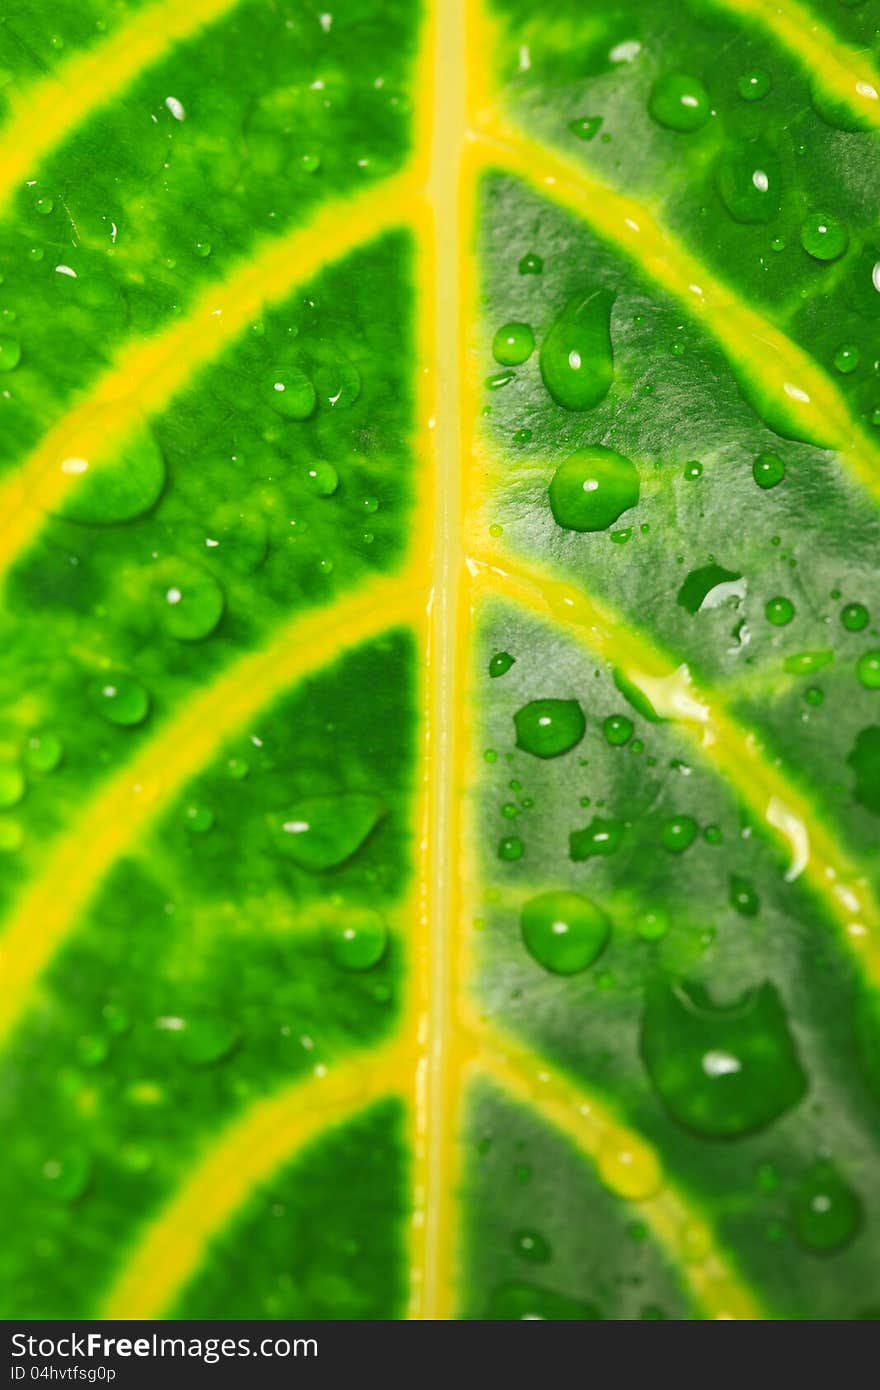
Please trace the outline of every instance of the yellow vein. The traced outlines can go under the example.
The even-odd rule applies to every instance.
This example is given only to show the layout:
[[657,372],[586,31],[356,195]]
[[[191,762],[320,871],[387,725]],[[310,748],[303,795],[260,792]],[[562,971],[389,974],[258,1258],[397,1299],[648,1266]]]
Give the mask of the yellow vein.
[[663,1173],[660,1157],[641,1135],[626,1125],[595,1095],[518,1044],[487,1034],[485,1048],[472,1069],[483,1074],[566,1136],[595,1163],[601,1181],[614,1195],[629,1201],[674,1260],[708,1318],[758,1320],[766,1316],[727,1257],[700,1211]]
[[294,618],[280,628],[265,647],[239,659],[207,686],[194,693],[130,762],[114,775],[77,816],[74,823],[48,852],[39,878],[23,892],[0,938],[0,1044],[9,1034],[28,1007],[30,990],[72,929],[108,870],[167,806],[192,776],[202,769],[226,739],[249,720],[286,687],[333,660],[344,651],[397,623],[410,622],[424,604],[424,594],[403,591],[399,578],[383,578],[371,580],[353,596],[340,598],[329,607]]
[[154,1319],[168,1312],[205,1259],[211,1242],[237,1213],[257,1185],[268,1178],[318,1136],[359,1113],[373,1101],[395,1092],[407,1068],[396,1043],[364,1056],[359,1055],[288,1085],[272,1096],[256,1101],[210,1142],[188,1176],[155,1218],[148,1222],[104,1300],[98,1316],[113,1319]]
[[331,201],[301,226],[267,242],[232,269],[227,279],[203,290],[184,316],[146,340],[140,339],[123,347],[110,367],[71,410],[52,426],[23,464],[0,487],[0,576],[44,525],[44,512],[56,510],[82,471],[82,461],[105,461],[150,414],[162,409],[195,374],[221,352],[271,302],[281,301],[300,283],[379,234],[405,222],[412,199],[411,180],[399,174],[355,196]]
[[830,97],[843,104],[861,121],[880,128],[880,76],[872,67],[868,53],[850,47],[816,17],[810,9],[791,0],[711,0],[715,5],[744,17],[770,31],[796,58],[810,81]]
[[454,865],[458,838],[454,776],[456,749],[455,738],[458,580],[461,567],[459,480],[462,456],[462,417],[460,405],[461,307],[459,278],[461,251],[460,157],[465,137],[465,0],[436,0],[426,30],[425,51],[433,56],[433,70],[421,86],[431,101],[425,101],[419,133],[430,153],[426,186],[431,224],[423,231],[423,285],[430,286],[431,296],[420,307],[431,390],[425,421],[433,441],[434,492],[430,501],[435,519],[426,696],[425,814],[422,834],[425,929],[421,975],[423,983],[422,1074],[418,1095],[414,1203],[418,1227],[409,1316],[433,1321],[450,1317],[454,1290],[453,1196],[450,1181],[457,1103],[451,1019],[450,933],[457,911]]
[[0,208],[24,180],[34,177],[39,161],[94,110],[109,103],[147,66],[164,56],[172,47],[231,9],[239,0],[160,0],[139,10],[104,39],[62,61],[53,73],[28,84],[13,99],[10,113],[0,132]]
[[614,665],[648,697],[658,715],[678,723],[693,737],[704,760],[723,774],[742,800],[780,841],[790,857],[785,878],[791,882],[802,875],[859,955],[869,979],[880,985],[880,910],[864,874],[848,858],[837,837],[828,830],[817,808],[765,755],[755,734],[741,727],[726,711],[719,691],[696,686],[686,665],[677,665],[619,613],[545,571],[500,557],[498,561],[472,560],[470,566],[475,593],[503,597],[571,631],[601,657]]
[[483,125],[485,168],[495,168],[516,176],[593,227],[602,237],[618,246],[663,288],[675,297],[720,345],[759,414],[771,421],[782,433],[839,450],[848,460],[854,474],[872,495],[880,499],[880,449],[854,418],[829,377],[806,353],[715,276],[642,205],[604,184],[581,165],[509,127],[487,121]]

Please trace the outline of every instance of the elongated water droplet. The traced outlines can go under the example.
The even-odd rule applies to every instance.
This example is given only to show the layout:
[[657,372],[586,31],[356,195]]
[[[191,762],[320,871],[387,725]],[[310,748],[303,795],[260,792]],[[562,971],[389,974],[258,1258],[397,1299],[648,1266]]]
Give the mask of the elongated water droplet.
[[284,853],[301,867],[311,872],[318,872],[332,868],[346,861],[359,849],[381,818],[384,807],[376,797],[361,793],[345,793],[340,795],[310,798],[300,801],[274,823],[275,840]]
[[618,820],[593,817],[588,826],[580,830],[572,832],[569,837],[570,858],[577,863],[596,856],[610,856],[617,852],[622,842],[624,834],[624,824]]
[[514,714],[517,747],[537,757],[546,758],[556,757],[567,752],[578,744],[584,736],[586,721],[579,704],[575,700],[545,699],[530,702]]
[[675,1120],[696,1133],[719,1138],[734,1138],[766,1126],[796,1104],[804,1095],[807,1085],[779,996],[774,986],[765,981],[728,1006],[714,1005],[702,987],[658,983],[649,990],[643,1018],[641,1037],[642,1054],[653,1085]]
[[610,334],[610,314],[613,296],[605,291],[594,291],[571,301],[544,340],[539,357],[541,374],[548,391],[557,404],[571,411],[585,411],[593,408],[605,398],[613,379],[613,355]]
[[491,658],[489,664],[488,671],[490,678],[496,679],[506,674],[515,663],[515,658],[507,652],[497,652]]
[[610,936],[611,924],[605,913],[591,900],[577,893],[561,890],[544,893],[531,899],[524,905],[521,915],[521,931],[526,948],[537,962],[551,972],[565,975],[577,973],[589,967],[602,952]]
[[729,212],[737,221],[747,224],[758,224],[770,222],[779,213],[781,202],[781,175],[778,157],[773,149],[762,140],[734,142],[720,157],[716,171],[716,180],[720,195]]

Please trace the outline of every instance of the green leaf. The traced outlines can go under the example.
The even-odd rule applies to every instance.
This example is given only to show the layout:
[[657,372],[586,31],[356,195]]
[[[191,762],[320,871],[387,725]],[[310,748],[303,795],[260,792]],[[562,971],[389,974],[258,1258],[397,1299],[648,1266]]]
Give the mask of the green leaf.
[[296,0],[15,1],[0,28],[0,855],[0,1111],[4,1135],[0,1308],[6,1317],[852,1319],[877,1316],[880,1101],[878,481],[880,470],[877,10],[874,2],[695,0],[541,7],[528,0],[346,1],[326,13]]

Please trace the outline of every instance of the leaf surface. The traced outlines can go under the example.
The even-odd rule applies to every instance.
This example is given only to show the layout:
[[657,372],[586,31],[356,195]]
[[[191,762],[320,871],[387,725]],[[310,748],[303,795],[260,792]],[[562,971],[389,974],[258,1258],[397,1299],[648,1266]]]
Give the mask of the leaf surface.
[[880,736],[876,569],[880,464],[877,3],[582,3],[346,1],[329,13],[294,0],[59,4],[11,4],[0,32],[4,140],[0,171],[0,849],[3,1208],[10,1220],[0,1256],[4,1316],[653,1319],[875,1317],[880,1148],[880,917],[876,883]]

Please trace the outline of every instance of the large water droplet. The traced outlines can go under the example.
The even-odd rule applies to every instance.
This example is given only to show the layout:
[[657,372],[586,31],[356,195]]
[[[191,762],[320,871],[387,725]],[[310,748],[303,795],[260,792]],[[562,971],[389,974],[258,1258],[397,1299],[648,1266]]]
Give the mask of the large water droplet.
[[580,972],[592,964],[604,949],[611,931],[611,924],[605,913],[591,900],[577,893],[559,890],[541,894],[531,899],[524,905],[521,915],[521,929],[524,942],[529,952],[538,963],[551,972],[566,975]]
[[332,868],[346,861],[359,849],[381,818],[384,808],[376,797],[362,793],[345,793],[341,795],[309,798],[299,802],[274,823],[276,844],[299,866],[311,872],[318,872]]
[[716,172],[716,180],[720,195],[728,210],[737,221],[748,224],[768,223],[778,214],[781,202],[781,176],[778,158],[772,148],[761,140],[734,142],[720,157]]
[[657,79],[652,87],[649,99],[649,110],[652,117],[660,124],[677,132],[690,133],[705,125],[710,116],[711,106],[706,88],[700,80],[692,76],[679,73],[669,73]]
[[567,529],[582,532],[594,532],[604,530],[617,521],[622,514],[637,504],[640,492],[639,474],[631,461],[612,450],[601,446],[576,451],[557,468],[550,485],[549,492],[551,509],[557,524]]
[[575,700],[545,699],[530,702],[514,714],[517,747],[539,758],[552,758],[565,753],[578,744],[584,736],[586,721],[579,704]]
[[658,983],[649,989],[642,1022],[641,1047],[648,1073],[664,1104],[678,1122],[702,1135],[730,1139],[763,1128],[801,1100],[807,1085],[779,996],[774,986],[765,981],[728,1006],[715,1006],[702,987]]
[[[74,451],[60,460],[59,467],[67,485],[63,496],[53,511],[67,520],[83,524],[110,525],[136,519],[148,511],[158,500],[165,483],[165,464],[153,434],[145,424],[134,429],[119,443],[106,448],[99,444],[86,455]],[[93,422],[92,433],[100,429],[100,418]],[[107,426],[109,431],[113,421],[108,413]]]
[[572,300],[547,335],[540,350],[539,362],[543,380],[553,400],[559,405],[571,411],[585,411],[593,408],[603,400],[611,385],[613,377],[613,355],[610,334],[610,314],[613,297],[609,292],[599,290]]

